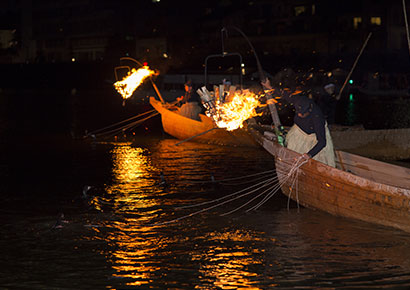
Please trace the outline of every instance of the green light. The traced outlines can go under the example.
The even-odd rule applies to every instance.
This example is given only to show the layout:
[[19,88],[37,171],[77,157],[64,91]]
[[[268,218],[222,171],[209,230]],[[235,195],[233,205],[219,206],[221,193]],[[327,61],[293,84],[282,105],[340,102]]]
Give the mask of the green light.
[[349,81],[349,84],[353,84],[353,80],[351,78]]
[[352,101],[353,101],[353,94],[350,94],[349,96],[349,100]]

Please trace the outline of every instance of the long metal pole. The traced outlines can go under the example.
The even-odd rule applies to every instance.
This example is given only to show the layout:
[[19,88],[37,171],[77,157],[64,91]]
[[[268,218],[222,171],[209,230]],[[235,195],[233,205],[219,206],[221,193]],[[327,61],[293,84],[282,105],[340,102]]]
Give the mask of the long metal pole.
[[404,15],[405,24],[407,39],[409,51],[410,54],[410,45],[409,28],[407,18],[407,12],[405,2],[405,0],[402,0],[403,7],[403,11]]
[[370,32],[362,47],[358,56],[357,56],[355,61],[352,67],[352,68],[349,73],[345,80],[343,85],[340,90],[338,96],[335,98],[338,100],[340,99],[342,92],[348,81],[352,73],[356,66],[358,61],[366,46],[372,34],[372,32]]
[[[270,91],[269,90],[266,94],[267,102],[272,118],[274,124],[277,129],[280,130],[281,126],[281,124],[277,110],[275,104]],[[254,48],[252,44],[246,35],[238,28],[234,26],[231,27],[235,29],[236,30],[243,36],[250,46],[252,50],[256,60],[259,74],[260,78],[261,81],[265,81],[266,79],[265,75],[264,75],[262,67],[255,49]]]

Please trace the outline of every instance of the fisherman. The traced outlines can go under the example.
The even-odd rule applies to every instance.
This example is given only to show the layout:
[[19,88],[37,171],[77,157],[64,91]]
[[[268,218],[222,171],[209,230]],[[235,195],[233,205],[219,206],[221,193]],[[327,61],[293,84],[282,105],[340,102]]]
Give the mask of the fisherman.
[[176,99],[183,105],[180,108],[180,115],[196,120],[200,121],[200,119],[199,115],[202,111],[202,109],[200,105],[199,104],[199,100],[193,89],[192,82],[193,81],[189,80],[184,84],[185,93],[184,96],[182,96]]
[[[285,90],[281,96],[294,106],[295,110],[294,123],[286,136],[286,144],[287,148],[302,154],[303,158],[308,159],[312,158],[316,160],[329,165],[335,168],[335,160],[332,139],[325,119],[320,109],[312,99],[300,94],[294,94],[293,96],[289,90]],[[272,90],[272,86],[267,78],[262,84],[265,89]]]
[[335,92],[335,85],[332,83],[328,83],[330,84],[326,84],[323,88],[323,92],[320,96],[318,100],[318,104],[327,122],[329,127],[333,125],[335,122],[335,114],[338,97]]
[[229,88],[230,90],[231,82],[228,80],[227,80],[224,78],[222,82],[223,86],[223,92],[219,92],[220,96],[219,97],[221,103],[224,103],[226,100],[227,95],[228,97]]

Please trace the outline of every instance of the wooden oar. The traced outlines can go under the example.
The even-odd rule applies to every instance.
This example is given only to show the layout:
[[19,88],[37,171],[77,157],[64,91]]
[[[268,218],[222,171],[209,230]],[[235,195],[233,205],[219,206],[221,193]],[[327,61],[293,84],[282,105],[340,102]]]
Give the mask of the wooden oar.
[[215,130],[213,129],[218,129],[218,127],[214,127],[214,128],[209,129],[205,131],[190,137],[179,142],[175,144],[176,146],[180,145],[180,144],[193,139],[197,137],[205,134],[209,132]]

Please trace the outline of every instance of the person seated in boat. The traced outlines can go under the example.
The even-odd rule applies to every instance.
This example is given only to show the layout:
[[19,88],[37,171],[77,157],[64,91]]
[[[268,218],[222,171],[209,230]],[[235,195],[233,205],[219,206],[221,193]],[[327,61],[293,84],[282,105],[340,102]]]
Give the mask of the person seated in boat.
[[196,120],[200,121],[200,119],[199,115],[202,111],[202,107],[198,104],[200,104],[199,98],[196,94],[193,89],[192,81],[188,80],[184,85],[185,92],[184,96],[177,98],[177,101],[182,104],[179,111],[180,115]]
[[[295,109],[294,123],[287,134],[285,141],[287,148],[302,154],[303,158],[307,159],[312,158],[335,168],[335,159],[332,139],[325,119],[318,105],[311,99],[301,94],[294,94],[289,90],[282,90],[281,98],[283,98],[293,105]],[[266,90],[273,90],[268,79],[261,83]]]

